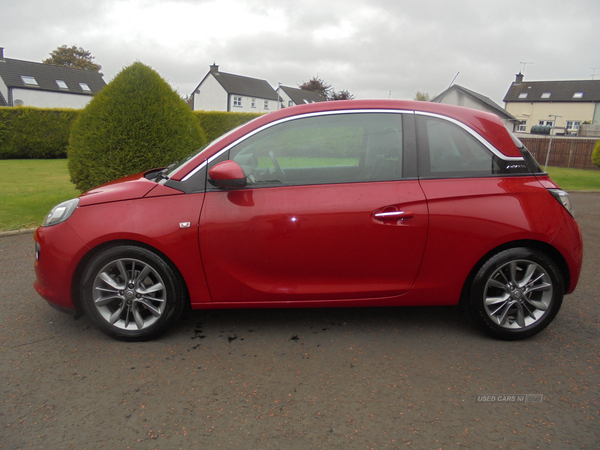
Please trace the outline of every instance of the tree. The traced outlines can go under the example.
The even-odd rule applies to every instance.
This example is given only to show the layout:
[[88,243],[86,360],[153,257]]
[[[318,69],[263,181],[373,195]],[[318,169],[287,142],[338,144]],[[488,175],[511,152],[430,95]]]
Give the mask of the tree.
[[65,45],[59,47],[50,53],[50,57],[42,61],[44,64],[48,64],[66,67],[76,68],[86,70],[97,72],[101,70],[102,66],[98,65],[92,61],[96,58],[91,55],[91,52],[76,46],[68,47]]
[[111,180],[152,168],[164,167],[177,160],[181,161],[206,142],[206,136],[189,107],[158,73],[139,61],[124,69],[90,101],[71,130],[68,151],[68,163],[71,179],[78,189],[85,191]]
[[311,91],[317,93],[321,96],[328,101],[337,100],[349,100],[355,98],[347,90],[343,90],[339,92],[336,92],[331,85],[327,83],[323,80],[315,76],[310,80],[299,85],[300,89]]
[[346,90],[343,90],[339,92],[333,92],[333,94],[330,99],[331,100],[351,100],[355,97]]
[[596,165],[600,167],[600,140],[598,140],[592,153],[592,162]]
[[322,96],[323,98],[328,99],[332,91],[332,86],[319,78],[315,76],[310,80],[299,85],[300,89],[311,91],[316,93]]
[[429,94],[425,92],[417,91],[417,93],[415,95],[414,100],[420,101],[424,101],[429,102],[430,100],[430,96]]

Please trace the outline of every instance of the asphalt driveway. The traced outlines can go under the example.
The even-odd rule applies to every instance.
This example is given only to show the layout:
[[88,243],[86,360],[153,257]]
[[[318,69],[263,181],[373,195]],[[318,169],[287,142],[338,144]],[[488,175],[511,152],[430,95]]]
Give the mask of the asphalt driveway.
[[584,267],[577,292],[565,298],[561,312],[546,331],[523,342],[496,342],[481,333],[454,307],[281,310],[199,311],[189,313],[176,328],[157,341],[142,343],[125,343],[112,340],[95,329],[85,317],[77,321],[50,308],[33,290],[33,243],[31,234],[0,237],[0,448],[79,449],[152,449],[202,449],[231,448],[254,449],[455,448],[492,449],[499,448],[584,449],[600,448],[600,414],[600,193],[577,193],[572,195],[585,243]]

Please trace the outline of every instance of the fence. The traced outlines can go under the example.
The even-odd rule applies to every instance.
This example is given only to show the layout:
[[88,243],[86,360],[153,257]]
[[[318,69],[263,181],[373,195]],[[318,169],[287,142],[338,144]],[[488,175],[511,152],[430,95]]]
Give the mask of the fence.
[[[595,145],[598,139],[565,138],[557,137],[552,137],[550,153],[548,160],[548,166],[592,170],[600,170],[600,168],[591,162],[591,156]],[[525,137],[519,136],[519,138],[540,164],[544,167],[546,160],[550,138],[549,136],[541,137]]]

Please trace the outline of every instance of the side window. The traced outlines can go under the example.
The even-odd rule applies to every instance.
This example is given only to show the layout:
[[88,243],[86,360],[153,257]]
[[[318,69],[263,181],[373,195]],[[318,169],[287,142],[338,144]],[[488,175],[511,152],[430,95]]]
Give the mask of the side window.
[[272,126],[241,142],[230,150],[229,158],[239,163],[246,175],[249,187],[339,183],[396,180],[402,177],[402,114],[380,113],[354,113],[352,114],[331,114],[295,119]]
[[456,125],[445,120],[422,116],[417,119],[417,131],[419,139],[420,170],[422,176],[483,176],[498,173],[500,168],[496,157],[481,143],[471,135]]

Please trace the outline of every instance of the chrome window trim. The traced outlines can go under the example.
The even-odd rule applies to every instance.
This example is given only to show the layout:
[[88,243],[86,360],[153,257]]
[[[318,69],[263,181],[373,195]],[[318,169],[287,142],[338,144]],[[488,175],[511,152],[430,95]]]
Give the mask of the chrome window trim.
[[436,118],[440,119],[445,120],[456,125],[462,129],[467,132],[476,139],[497,157],[505,161],[524,161],[524,158],[522,156],[516,157],[511,157],[505,155],[496,148],[477,132],[461,122],[457,120],[440,114],[434,113],[424,112],[418,111],[414,113],[418,115]]
[[410,110],[384,109],[356,109],[354,110],[344,110],[322,111],[293,116],[286,117],[264,125],[245,135],[234,141],[206,160],[185,176],[181,181],[185,182],[203,168],[232,148],[245,140],[266,129],[287,122],[307,118],[330,115],[355,114],[375,113],[410,114],[426,116],[445,120],[454,124],[464,130],[476,139],[483,145],[493,154],[499,158],[506,161],[524,161],[524,157],[510,157],[505,155],[496,148],[478,133],[458,120],[440,114]]

